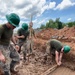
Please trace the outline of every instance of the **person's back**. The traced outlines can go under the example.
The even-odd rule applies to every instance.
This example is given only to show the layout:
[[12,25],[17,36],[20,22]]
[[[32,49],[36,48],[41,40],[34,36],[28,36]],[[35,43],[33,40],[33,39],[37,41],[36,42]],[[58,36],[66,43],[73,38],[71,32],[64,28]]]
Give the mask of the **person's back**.
[[[9,45],[11,37],[12,37],[13,31],[13,30],[7,27],[6,24],[4,24],[0,26],[0,45]],[[2,32],[2,33],[1,34],[1,32]]]
[[55,39],[51,39],[50,41],[50,45],[51,49],[57,50],[59,53],[61,50],[61,49],[63,46],[61,42]]

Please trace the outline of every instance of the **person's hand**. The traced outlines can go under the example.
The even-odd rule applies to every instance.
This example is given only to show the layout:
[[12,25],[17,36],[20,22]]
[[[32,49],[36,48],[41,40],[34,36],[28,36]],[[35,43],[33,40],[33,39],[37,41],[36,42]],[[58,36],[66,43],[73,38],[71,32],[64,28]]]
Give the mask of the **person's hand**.
[[17,50],[18,52],[20,47],[17,45],[15,45],[16,50]]
[[63,62],[59,61],[59,65],[63,64],[61,63]]
[[31,40],[31,37],[29,37],[29,40]]
[[0,54],[0,62],[1,60],[4,64],[6,61],[5,56],[2,54]]
[[60,60],[57,64],[59,66],[62,64]]
[[33,37],[33,41],[36,42],[38,40],[34,38]]
[[21,38],[25,38],[24,34],[23,36],[22,34]]

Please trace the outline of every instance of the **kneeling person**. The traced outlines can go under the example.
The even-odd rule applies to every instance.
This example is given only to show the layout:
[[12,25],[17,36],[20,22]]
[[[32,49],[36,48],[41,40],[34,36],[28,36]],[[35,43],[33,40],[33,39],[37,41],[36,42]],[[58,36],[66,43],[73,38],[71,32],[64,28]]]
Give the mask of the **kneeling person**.
[[70,46],[66,45],[64,45],[59,41],[55,39],[52,39],[48,41],[47,44],[47,49],[46,50],[48,54],[50,49],[50,54],[54,56],[55,56],[55,62],[56,60],[57,65],[61,65],[61,64],[63,53],[68,53],[70,50]]

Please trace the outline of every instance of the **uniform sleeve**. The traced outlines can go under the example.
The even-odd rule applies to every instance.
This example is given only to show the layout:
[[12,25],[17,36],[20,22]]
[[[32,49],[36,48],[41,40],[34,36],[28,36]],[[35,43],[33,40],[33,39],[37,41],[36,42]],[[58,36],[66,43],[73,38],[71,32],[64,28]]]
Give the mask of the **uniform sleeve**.
[[19,36],[21,35],[20,28],[17,33]]
[[30,33],[28,30],[28,37]]
[[31,32],[27,31],[27,37],[29,37],[29,33]]
[[35,35],[35,32],[33,28],[33,35]]
[[2,35],[3,33],[3,29],[1,25],[0,28],[0,40]]

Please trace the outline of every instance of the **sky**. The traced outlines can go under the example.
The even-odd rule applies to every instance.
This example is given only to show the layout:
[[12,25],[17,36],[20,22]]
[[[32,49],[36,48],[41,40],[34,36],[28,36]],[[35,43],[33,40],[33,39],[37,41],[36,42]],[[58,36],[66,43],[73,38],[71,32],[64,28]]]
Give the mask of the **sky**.
[[3,24],[7,22],[6,17],[7,14],[14,13],[18,14],[18,15],[20,18],[20,22],[19,26],[20,25],[19,27],[21,27],[22,23],[28,23],[28,25],[31,20],[31,16],[32,16],[33,28],[38,28],[42,25],[40,24],[46,24],[46,22],[47,22],[51,19],[55,20],[55,19],[60,17],[60,21],[63,22],[67,23],[65,22],[75,21],[75,0],[0,0],[0,24]]

